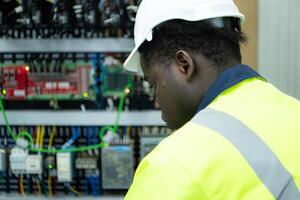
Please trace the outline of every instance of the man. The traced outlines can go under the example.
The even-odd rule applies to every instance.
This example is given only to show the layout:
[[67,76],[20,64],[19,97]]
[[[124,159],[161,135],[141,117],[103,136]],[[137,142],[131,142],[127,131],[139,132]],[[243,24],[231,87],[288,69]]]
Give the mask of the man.
[[136,172],[133,183],[128,192],[125,199],[130,200],[176,200],[183,199],[194,200],[300,200],[299,190],[300,186],[300,105],[299,101],[282,93],[249,67],[241,64],[240,43],[246,40],[240,29],[240,24],[245,19],[231,0],[143,0],[138,10],[135,27],[135,40],[136,46],[124,65],[127,70],[141,72],[147,80],[156,90],[156,96],[155,105],[162,110],[162,117],[170,128],[176,130],[173,134],[161,142],[140,164]]

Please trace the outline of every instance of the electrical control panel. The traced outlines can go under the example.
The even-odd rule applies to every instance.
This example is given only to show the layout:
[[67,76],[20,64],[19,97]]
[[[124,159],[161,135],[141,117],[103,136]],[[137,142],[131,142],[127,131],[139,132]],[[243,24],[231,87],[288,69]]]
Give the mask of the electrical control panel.
[[[0,51],[0,95],[1,117],[7,112],[28,112],[31,116],[24,116],[26,123],[13,123],[12,121],[21,119],[21,115],[13,119],[9,116],[0,126],[0,196],[18,194],[23,197],[40,196],[54,197],[97,196],[125,194],[132,182],[134,173],[141,159],[147,154],[164,138],[171,133],[161,123],[157,124],[153,123],[131,124],[136,118],[144,118],[143,112],[155,112],[154,103],[155,91],[141,76],[127,72],[123,68],[123,64],[133,46],[133,31],[136,13],[140,0],[0,0],[0,41],[6,43]],[[87,119],[77,124],[71,120],[67,112],[81,112],[83,117],[87,113],[96,113],[102,124],[92,123]],[[49,112],[62,116],[63,120],[51,120],[44,125],[33,120],[32,115]],[[120,124],[120,119],[123,113],[127,114],[126,123]],[[140,114],[131,119],[130,112],[140,112]]]
[[[4,126],[0,126],[0,177],[0,194],[18,193],[22,195],[37,194],[35,195],[56,196],[67,195],[76,196],[80,195],[93,196],[119,194],[125,194],[133,179],[134,172],[142,157],[148,153],[158,143],[160,139],[167,137],[171,132],[164,127],[156,126],[119,126],[115,135],[109,141],[109,145],[104,145],[100,148],[83,150],[79,149],[99,144],[102,139],[99,137],[102,127],[96,126],[12,126],[12,131],[19,132],[25,130],[32,135],[32,148],[36,150],[42,148],[49,153],[31,151],[23,149],[20,144],[16,144]],[[70,152],[61,152],[51,153],[51,149],[63,150],[63,146],[69,149],[80,148]],[[73,139],[75,140],[69,145],[65,145]],[[110,133],[106,131],[105,135]]]
[[109,110],[114,110],[117,108],[120,98],[124,92],[128,94],[125,103],[126,110],[145,110],[154,109],[154,89],[149,86],[143,78],[124,71],[122,64],[125,58],[125,54],[71,54],[54,54],[44,53],[38,54],[34,54],[29,54],[21,55],[17,58],[10,57],[1,63],[1,53],[0,56],[0,73],[1,80],[0,85],[1,93],[6,104],[6,109],[53,109],[57,110],[70,109],[77,109],[82,110],[83,105],[86,109]]

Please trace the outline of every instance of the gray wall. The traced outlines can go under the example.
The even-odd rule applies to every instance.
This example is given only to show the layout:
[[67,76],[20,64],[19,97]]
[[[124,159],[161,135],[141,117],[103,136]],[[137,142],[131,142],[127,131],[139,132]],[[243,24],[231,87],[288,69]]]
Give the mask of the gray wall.
[[259,0],[258,3],[258,72],[284,92],[299,99],[300,99],[300,0]]

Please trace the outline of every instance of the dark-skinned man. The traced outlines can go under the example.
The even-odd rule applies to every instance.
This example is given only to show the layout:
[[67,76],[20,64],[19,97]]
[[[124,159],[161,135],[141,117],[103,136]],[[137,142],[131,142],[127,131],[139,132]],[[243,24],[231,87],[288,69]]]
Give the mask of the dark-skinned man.
[[155,105],[162,110],[162,117],[168,127],[175,130],[173,134],[165,139],[149,154],[145,157],[138,167],[132,184],[126,196],[125,200],[197,200],[300,200],[299,190],[300,186],[300,105],[299,101],[282,93],[248,66],[241,64],[240,43],[245,42],[245,37],[240,28],[240,24],[244,21],[244,17],[238,10],[232,0],[143,0],[139,7],[136,19],[135,30],[135,40],[136,46],[124,64],[127,70],[143,74],[145,78],[156,90],[156,96]]

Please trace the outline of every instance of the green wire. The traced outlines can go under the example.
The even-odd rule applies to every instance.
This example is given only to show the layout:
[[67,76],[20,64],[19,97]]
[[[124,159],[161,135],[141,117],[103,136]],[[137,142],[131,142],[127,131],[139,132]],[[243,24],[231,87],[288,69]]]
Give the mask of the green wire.
[[2,95],[0,98],[0,109],[1,109],[4,120],[9,134],[13,139],[15,141],[17,140],[17,136],[16,133],[13,132],[10,125],[9,124],[6,114],[5,110],[4,109],[2,98]]
[[[79,147],[73,147],[64,149],[60,149],[52,148],[51,149],[45,148],[34,148],[33,141],[31,134],[25,131],[21,131],[18,135],[12,130],[6,115],[3,104],[2,96],[0,94],[0,107],[5,123],[7,129],[9,134],[13,139],[16,143],[19,138],[26,138],[29,140],[29,144],[27,148],[29,151],[36,152],[47,153],[51,154],[52,153],[73,152],[80,152],[92,150],[97,149],[108,146],[108,144],[104,142],[100,142],[99,144],[92,145]],[[120,117],[123,109],[126,97],[126,93],[125,93],[120,96],[120,101],[118,107],[116,120],[113,126],[103,126],[100,130],[99,135],[100,141],[103,139],[105,132],[109,130],[116,134],[119,126]],[[132,83],[129,83],[125,88],[125,89],[129,89],[132,87]]]

